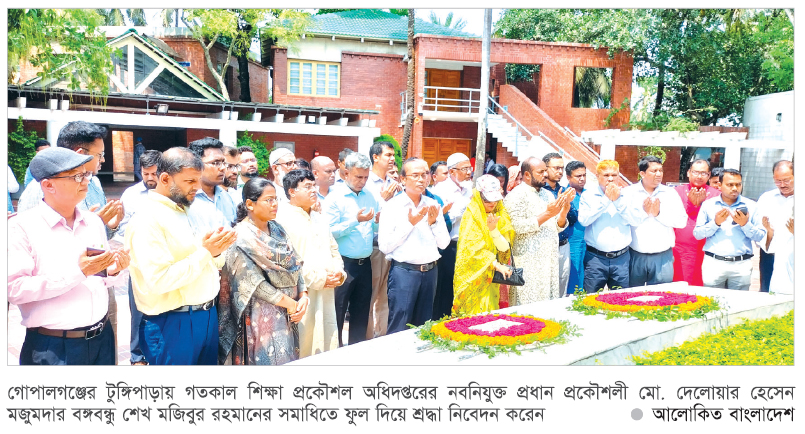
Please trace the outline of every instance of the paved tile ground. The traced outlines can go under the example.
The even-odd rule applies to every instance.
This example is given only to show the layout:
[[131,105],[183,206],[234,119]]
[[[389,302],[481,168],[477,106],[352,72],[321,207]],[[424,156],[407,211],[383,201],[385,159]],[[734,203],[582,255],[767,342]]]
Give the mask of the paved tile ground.
[[[130,339],[130,313],[126,286],[115,287],[115,297],[118,306],[117,315],[117,327],[116,334],[118,338],[118,365],[130,365],[130,359],[129,345]],[[21,318],[19,310],[16,306],[10,306],[8,317],[8,365],[18,365],[20,349],[25,335],[25,328],[20,325]],[[108,199],[117,199],[131,183],[114,183],[110,187],[104,186]],[[751,291],[758,291],[760,286],[759,281],[759,272],[758,262],[759,254],[756,248],[753,264]],[[343,336],[348,336],[348,322],[344,324]]]

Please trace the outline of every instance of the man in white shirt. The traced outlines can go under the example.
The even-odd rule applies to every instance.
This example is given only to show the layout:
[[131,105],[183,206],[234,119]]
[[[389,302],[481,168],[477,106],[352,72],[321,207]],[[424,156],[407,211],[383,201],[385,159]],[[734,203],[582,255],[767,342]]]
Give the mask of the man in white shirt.
[[[142,201],[147,201],[148,191],[154,189],[157,184],[157,166],[162,153],[155,150],[149,150],[140,155],[140,168],[142,181],[126,189],[120,199],[125,211],[124,217],[113,240],[123,244],[124,240],[126,227],[139,208]],[[139,330],[142,314],[136,307],[131,280],[129,277],[128,282],[128,288],[131,325],[130,330],[130,365],[146,365],[147,363],[139,344]]]
[[387,202],[380,218],[378,241],[380,250],[392,261],[388,281],[388,293],[389,311],[388,334],[407,329],[406,324],[423,325],[432,315],[434,293],[437,281],[438,271],[436,263],[440,256],[438,249],[447,247],[450,239],[440,207],[436,201],[423,195],[429,182],[429,168],[424,160],[417,158],[409,158],[404,164],[401,174],[405,185],[405,191]]
[[274,178],[273,184],[277,193],[277,197],[280,202],[288,202],[288,198],[283,187],[283,177],[289,172],[298,168],[294,153],[288,149],[284,148],[276,148],[269,155],[270,168]]
[[761,195],[757,203],[757,208],[767,234],[767,238],[756,244],[761,248],[760,267],[761,292],[771,292],[789,294],[793,292],[793,267],[789,267],[793,254],[793,231],[788,229],[793,229],[794,183],[794,171],[793,162],[786,160],[780,160],[773,165],[773,179],[777,188]]
[[453,282],[457,252],[457,245],[461,220],[463,214],[472,198],[472,183],[470,179],[472,171],[469,157],[461,153],[454,153],[448,157],[446,164],[448,171],[448,178],[444,181],[439,183],[431,189],[432,193],[440,197],[445,205],[452,204],[446,218],[450,219],[452,226],[450,232],[451,240],[448,246],[440,252],[438,283],[434,300],[433,319],[438,319],[450,314],[453,304]]
[[[387,294],[387,286],[390,264],[383,253],[378,247],[378,234],[374,233],[374,247],[370,259],[372,270],[372,290],[370,314],[367,329],[367,339],[385,335],[387,330],[389,315],[389,310]],[[388,177],[388,172],[395,163],[394,152],[394,147],[390,142],[378,141],[373,144],[369,152],[369,157],[372,162],[372,168],[363,190],[373,195],[379,206],[375,213],[380,213],[385,203],[397,193],[399,185]]]
[[627,199],[636,220],[631,226],[632,240],[630,244],[630,286],[634,287],[654,284],[669,283],[673,281],[673,249],[675,242],[674,228],[680,229],[685,227],[687,220],[686,212],[679,196],[672,188],[662,185],[663,173],[662,161],[657,156],[644,156],[638,164],[641,181],[625,188],[623,192]]

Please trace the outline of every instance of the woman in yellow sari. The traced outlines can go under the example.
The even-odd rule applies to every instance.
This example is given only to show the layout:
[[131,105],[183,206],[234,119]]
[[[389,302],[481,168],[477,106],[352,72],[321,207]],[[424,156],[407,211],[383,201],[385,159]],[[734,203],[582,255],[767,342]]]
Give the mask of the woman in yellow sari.
[[499,309],[499,284],[492,283],[494,272],[499,271],[507,276],[511,274],[511,269],[506,264],[509,260],[511,243],[514,237],[514,231],[508,214],[503,206],[500,182],[492,175],[484,175],[477,180],[473,196],[462,218],[460,228],[454,282],[454,299],[452,311],[453,316],[462,316],[486,312]]

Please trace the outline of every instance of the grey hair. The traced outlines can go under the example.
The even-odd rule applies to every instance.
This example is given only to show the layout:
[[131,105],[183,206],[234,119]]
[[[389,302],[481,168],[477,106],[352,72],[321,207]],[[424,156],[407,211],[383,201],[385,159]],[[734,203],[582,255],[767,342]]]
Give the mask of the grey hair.
[[356,167],[360,169],[369,169],[373,166],[368,156],[364,154],[354,152],[348,155],[347,155],[344,161],[345,167],[347,170],[351,170],[352,168]]

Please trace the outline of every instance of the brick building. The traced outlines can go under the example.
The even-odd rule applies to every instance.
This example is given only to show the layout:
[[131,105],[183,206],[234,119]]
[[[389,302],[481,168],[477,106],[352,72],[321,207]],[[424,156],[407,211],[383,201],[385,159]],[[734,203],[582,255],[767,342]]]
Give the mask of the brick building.
[[[360,145],[367,149],[380,133],[369,118],[378,114],[377,110],[350,109],[333,106],[327,108],[269,103],[269,68],[249,60],[251,103],[236,102],[240,95],[236,58],[232,58],[224,80],[231,100],[226,100],[218,89],[218,83],[207,67],[202,47],[198,41],[189,37],[180,29],[148,29],[104,28],[110,46],[118,50],[111,60],[115,70],[110,74],[110,93],[103,103],[84,90],[69,91],[68,68],[61,78],[43,80],[36,77],[37,69],[23,66],[20,73],[23,84],[8,87],[9,108],[8,113],[9,128],[14,128],[18,117],[23,117],[26,129],[34,130],[54,144],[63,125],[74,120],[83,120],[107,126],[111,132],[106,139],[106,160],[99,175],[107,182],[133,180],[133,143],[140,137],[148,149],[164,150],[174,146],[185,146],[193,140],[210,136],[234,146],[239,136],[248,133],[265,141],[268,147],[281,146],[293,148],[300,157],[310,159],[316,154],[337,158],[338,152],[346,146],[356,151]],[[225,47],[217,43],[210,52],[213,63],[222,67],[227,52]]]
[[[599,160],[597,154],[574,136],[584,131],[603,128],[603,122],[610,112],[610,106],[595,108],[574,107],[574,78],[579,68],[605,69],[612,85],[606,100],[616,107],[631,95],[633,60],[627,52],[609,58],[605,48],[596,49],[588,45],[493,39],[491,45],[490,93],[496,104],[490,103],[495,113],[489,123],[487,145],[497,161],[507,165],[516,164],[522,157],[556,151],[565,154],[568,159],[578,159],[592,165]],[[314,24],[292,50],[273,46],[273,96],[276,103],[377,110],[376,125],[381,132],[402,140],[407,70],[407,18],[377,10],[353,10],[314,16]],[[481,39],[475,36],[416,19],[414,44],[416,72],[415,122],[408,155],[422,156],[431,163],[457,151],[474,154],[477,132],[481,69]],[[505,64],[539,65],[540,72],[528,95],[506,80]],[[629,112],[627,108],[616,115],[612,123],[618,125],[629,122]]]

